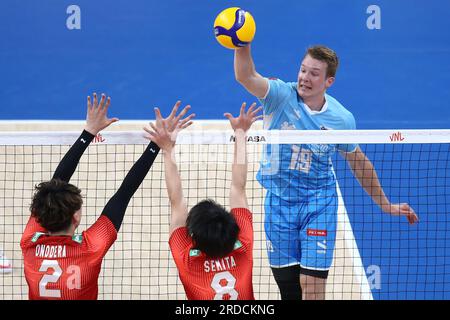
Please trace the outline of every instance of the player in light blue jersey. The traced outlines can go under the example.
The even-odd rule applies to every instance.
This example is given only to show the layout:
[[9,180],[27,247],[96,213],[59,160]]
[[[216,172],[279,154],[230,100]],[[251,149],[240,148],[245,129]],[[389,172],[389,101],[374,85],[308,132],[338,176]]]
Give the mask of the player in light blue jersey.
[[[332,262],[336,235],[337,219],[337,194],[335,177],[330,156],[337,150],[348,162],[356,178],[373,200],[383,211],[395,216],[406,216],[410,224],[417,222],[418,218],[414,211],[407,203],[391,204],[383,191],[372,163],[356,144],[346,145],[304,145],[268,145],[264,153],[257,179],[267,191],[265,202],[265,228],[269,261],[275,279],[279,287],[282,299],[324,299],[326,281]],[[265,78],[255,71],[250,45],[235,50],[234,66],[236,79],[252,94],[261,100],[264,110],[264,128],[284,130],[351,130],[356,128],[353,115],[334,98],[325,93],[334,82],[339,59],[334,51],[324,46],[309,47],[303,58],[298,75],[297,82],[284,82],[280,80]]]

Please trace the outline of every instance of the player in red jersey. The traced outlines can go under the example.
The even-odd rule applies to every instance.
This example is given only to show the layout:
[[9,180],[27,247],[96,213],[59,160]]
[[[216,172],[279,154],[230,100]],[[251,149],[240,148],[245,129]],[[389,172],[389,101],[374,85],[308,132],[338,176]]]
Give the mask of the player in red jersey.
[[[119,119],[107,117],[107,111],[110,104],[110,98],[103,95],[99,102],[94,92],[93,101],[88,97],[88,109],[85,129],[60,162],[51,180],[38,184],[30,207],[31,215],[22,237],[21,244],[24,260],[24,270],[29,289],[29,299],[53,299],[78,300],[98,299],[98,279],[102,261],[108,250],[115,241],[127,207],[130,200],[148,172],[159,152],[159,146],[154,142],[150,142],[143,154],[131,168],[120,187],[108,202],[96,222],[80,235],[74,234],[82,217],[81,207],[83,203],[79,188],[69,183],[82,155],[96,134]],[[190,126],[190,117],[180,120],[189,108],[185,108],[176,118],[180,127]]]
[[163,119],[158,109],[155,110],[156,116],[156,125],[150,124],[151,128],[144,128],[149,133],[148,138],[155,142],[164,150],[165,178],[172,211],[170,222],[170,234],[169,245],[188,299],[199,300],[225,300],[229,299],[254,300],[252,281],[253,253],[253,234],[252,215],[248,208],[245,186],[247,177],[246,132],[257,119],[262,117],[256,115],[262,108],[254,109],[255,103],[245,113],[245,102],[241,108],[239,117],[235,118],[229,113],[224,114],[229,119],[236,136],[232,169],[232,179],[229,197],[230,201],[231,213],[223,207],[211,200],[204,200],[195,205],[189,212],[183,194],[180,175],[173,157],[173,151],[178,130],[172,132],[165,128],[174,126]]

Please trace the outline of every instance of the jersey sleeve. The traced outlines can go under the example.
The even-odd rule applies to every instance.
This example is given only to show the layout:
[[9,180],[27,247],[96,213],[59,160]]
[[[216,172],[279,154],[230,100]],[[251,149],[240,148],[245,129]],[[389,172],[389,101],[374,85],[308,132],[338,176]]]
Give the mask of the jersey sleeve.
[[248,209],[244,208],[235,208],[231,210],[232,215],[233,214],[240,229],[239,236],[240,241],[247,247],[252,248],[253,246],[253,230],[252,213]]
[[181,227],[174,230],[171,235],[169,239],[169,246],[174,260],[179,270],[184,270],[184,261],[187,259],[186,255],[192,245],[192,240],[189,235],[186,227]]
[[[354,116],[350,113],[345,117],[344,124],[344,129],[347,130],[356,130],[356,124]],[[337,147],[338,150],[341,151],[348,153],[354,152],[358,146],[358,144],[338,144]]]
[[279,79],[268,79],[268,84],[269,88],[265,96],[259,99],[262,104],[263,108],[265,114],[269,114],[276,110],[284,101],[290,94],[291,88],[288,84],[283,81]]
[[56,169],[52,179],[56,178],[68,182],[74,173],[79,162],[81,157],[95,136],[84,129],[80,136],[71,147],[67,152],[61,161]]
[[31,239],[34,235],[35,233],[40,232],[46,232],[48,231],[39,224],[34,216],[30,216],[30,217],[26,226],[24,230],[20,244],[22,248],[26,247],[27,244],[30,243]]
[[97,220],[92,226],[83,233],[83,241],[87,241],[88,250],[93,254],[92,259],[93,262],[96,263],[104,257],[109,249],[117,238],[117,232],[112,222],[107,217],[102,215]]

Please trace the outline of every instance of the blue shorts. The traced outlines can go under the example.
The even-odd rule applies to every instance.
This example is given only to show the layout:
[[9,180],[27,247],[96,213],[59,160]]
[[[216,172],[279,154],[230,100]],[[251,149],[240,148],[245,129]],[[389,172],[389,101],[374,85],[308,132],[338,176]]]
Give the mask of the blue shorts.
[[265,229],[269,262],[271,267],[285,267],[295,265],[299,265],[304,269],[320,271],[328,271],[332,264],[336,235],[338,201],[335,187],[331,189],[320,190],[297,202],[289,202],[284,200],[268,191],[265,200]]

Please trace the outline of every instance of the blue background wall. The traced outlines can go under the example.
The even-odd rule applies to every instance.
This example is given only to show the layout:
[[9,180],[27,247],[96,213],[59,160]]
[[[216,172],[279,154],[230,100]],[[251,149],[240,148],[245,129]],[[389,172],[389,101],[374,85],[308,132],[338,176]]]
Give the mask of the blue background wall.
[[[411,128],[450,128],[450,18],[450,0],[374,0],[316,0],[312,1],[290,0],[225,1],[83,0],[68,1],[62,0],[1,0],[0,8],[0,119],[85,119],[85,97],[93,91],[108,93],[112,98],[111,114],[122,119],[152,119],[154,105],[168,111],[177,99],[192,105],[199,119],[221,119],[224,111],[237,111],[242,101],[256,101],[233,78],[233,51],[221,47],[214,38],[212,25],[216,15],[226,7],[239,6],[251,12],[256,20],[257,32],[252,47],[257,70],[264,76],[272,76],[291,81],[296,79],[301,57],[308,45],[325,44],[336,50],[341,61],[336,84],[328,91],[356,115],[358,129]],[[450,193],[448,167],[438,167],[448,161],[448,149],[426,150],[431,158],[420,162],[420,150],[399,150],[409,159],[396,159],[396,150],[383,151],[393,157],[389,161],[377,159],[377,153],[372,147],[365,151],[383,173],[382,182],[388,195],[395,201],[409,201],[420,215],[421,223],[411,229],[405,221],[382,215],[360,188],[343,163],[336,163],[346,203],[365,267],[376,265],[381,267],[381,288],[373,288],[374,297],[384,299],[427,298],[450,298],[450,246],[448,208]],[[81,30],[70,30],[66,27],[67,9],[73,3],[81,8]],[[381,30],[370,30],[365,23],[370,15],[365,11],[372,3],[381,7]],[[398,170],[415,165],[414,170]]]
[[[107,92],[113,99],[113,114],[122,119],[147,119],[153,116],[152,107],[170,108],[177,99],[192,104],[200,119],[221,119],[223,112],[239,108],[240,102],[254,100],[233,78],[233,52],[220,46],[213,36],[212,24],[217,13],[229,6],[240,6],[252,12],[257,24],[257,31],[253,46],[254,58],[258,71],[265,76],[274,76],[286,80],[295,80],[301,58],[308,45],[322,43],[334,48],[341,58],[341,64],[336,83],[329,91],[354,113],[359,128],[446,128],[450,121],[450,109],[446,104],[450,97],[448,86],[450,82],[450,2],[446,0],[412,1],[388,0],[367,1],[339,0],[292,1],[284,0],[233,1],[133,0],[97,1],[85,0],[68,1],[62,0],[2,0],[0,4],[0,119],[84,119],[85,96],[94,90]],[[81,30],[69,30],[66,26],[67,6],[77,4],[81,10]],[[368,30],[366,22],[370,15],[365,12],[371,3],[381,7],[381,30]]]

